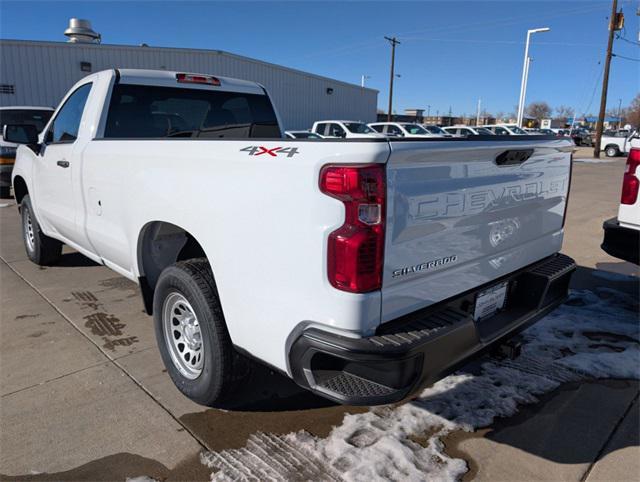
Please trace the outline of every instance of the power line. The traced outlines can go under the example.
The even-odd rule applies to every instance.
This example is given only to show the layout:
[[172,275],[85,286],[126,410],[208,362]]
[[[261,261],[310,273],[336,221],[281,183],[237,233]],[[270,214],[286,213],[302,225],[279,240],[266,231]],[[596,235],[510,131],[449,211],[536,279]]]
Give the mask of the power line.
[[630,60],[638,62],[640,62],[640,59],[636,58],[633,58],[620,55],[613,53],[612,52],[612,57],[622,58],[623,59]]
[[621,40],[631,44],[634,45],[640,46],[640,42],[634,41],[626,38],[622,36],[618,35],[616,38],[617,40]]

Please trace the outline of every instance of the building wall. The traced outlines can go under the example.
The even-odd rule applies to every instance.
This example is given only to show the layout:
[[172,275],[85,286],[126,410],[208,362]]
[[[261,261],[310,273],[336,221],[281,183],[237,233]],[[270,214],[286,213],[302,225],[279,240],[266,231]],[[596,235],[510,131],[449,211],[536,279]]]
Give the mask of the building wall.
[[[278,110],[285,129],[309,129],[315,120],[339,118],[372,122],[376,120],[377,91],[355,85],[220,51],[129,46],[0,40],[0,84],[14,86],[14,94],[5,93],[0,85],[0,106],[21,105],[55,106],[72,85],[90,72],[81,71],[80,62],[90,62],[92,72],[114,68],[128,68],[161,69],[201,73],[232,77],[258,82],[265,86]],[[327,89],[333,89],[332,94],[327,94]]]

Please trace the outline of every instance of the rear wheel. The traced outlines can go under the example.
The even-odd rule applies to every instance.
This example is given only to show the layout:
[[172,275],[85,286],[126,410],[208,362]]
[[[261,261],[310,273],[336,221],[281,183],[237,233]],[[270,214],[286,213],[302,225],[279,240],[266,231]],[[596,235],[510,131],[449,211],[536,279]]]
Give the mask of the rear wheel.
[[227,330],[212,272],[207,260],[202,258],[179,262],[165,269],[161,274],[155,289],[153,310],[156,338],[164,364],[176,387],[191,400],[204,405],[211,406],[223,401],[234,388],[238,379],[233,346]]
[[30,260],[38,265],[45,266],[53,264],[58,261],[62,253],[62,243],[45,235],[42,231],[35,217],[30,200],[30,196],[26,195],[22,198],[21,206],[22,232],[25,249]]

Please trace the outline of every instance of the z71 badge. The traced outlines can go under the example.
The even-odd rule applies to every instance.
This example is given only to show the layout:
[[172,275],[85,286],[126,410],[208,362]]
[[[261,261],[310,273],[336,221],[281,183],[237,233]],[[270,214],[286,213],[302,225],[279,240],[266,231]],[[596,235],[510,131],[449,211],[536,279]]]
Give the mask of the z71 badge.
[[281,154],[286,154],[287,157],[292,157],[299,152],[297,147],[277,147],[269,148],[262,146],[249,146],[244,148],[240,149],[240,152],[248,152],[248,155],[253,156],[257,156],[265,154],[269,156],[276,157]]

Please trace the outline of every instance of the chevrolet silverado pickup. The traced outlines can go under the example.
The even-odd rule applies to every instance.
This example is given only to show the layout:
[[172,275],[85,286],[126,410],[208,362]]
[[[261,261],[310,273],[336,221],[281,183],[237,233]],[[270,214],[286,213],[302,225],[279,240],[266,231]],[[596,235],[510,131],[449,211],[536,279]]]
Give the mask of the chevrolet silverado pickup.
[[284,139],[278,116],[264,87],[252,82],[202,74],[125,69],[95,72],[72,87],[41,134],[29,125],[6,125],[5,138],[20,144],[12,180],[22,222],[24,243],[29,259],[43,266],[58,261],[63,243],[139,284],[146,311],[153,317],[158,346],[169,374],[181,393],[204,405],[221,404],[245,378],[248,358],[257,360],[294,379],[301,386],[339,403],[380,405],[401,400],[538,320],[565,300],[574,261],[560,253],[571,173],[572,142],[543,136],[477,136],[473,138],[390,139],[379,137],[348,139]]

